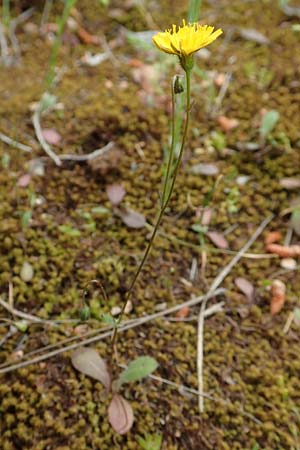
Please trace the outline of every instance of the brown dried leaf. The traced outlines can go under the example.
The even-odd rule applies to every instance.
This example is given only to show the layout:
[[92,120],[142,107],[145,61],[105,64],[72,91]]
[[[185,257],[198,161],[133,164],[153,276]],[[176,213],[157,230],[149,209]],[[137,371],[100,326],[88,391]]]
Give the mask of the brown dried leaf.
[[82,43],[90,45],[89,44],[99,45],[100,41],[99,37],[91,34],[82,27],[80,25],[76,30],[77,33],[79,38],[82,42]]
[[284,283],[280,280],[279,280],[274,279],[272,283],[271,288],[271,314],[274,315],[280,312],[280,311],[283,307],[286,299],[286,287]]
[[145,226],[146,222],[145,216],[141,214],[137,212],[136,212],[129,208],[128,207],[125,211],[121,211],[120,210],[119,215],[124,223],[130,228],[134,228],[137,229],[142,228]]
[[117,206],[123,199],[126,193],[125,188],[120,184],[115,184],[111,185],[108,185],[106,188],[106,192],[109,199],[112,204],[112,205]]
[[78,348],[71,356],[72,363],[75,369],[82,373],[91,377],[99,381],[108,389],[110,388],[111,384],[111,378],[107,368],[106,362],[102,359],[96,350],[91,348]]
[[182,307],[176,314],[176,317],[179,318],[184,318],[188,316],[189,312],[189,307],[187,306]]
[[265,245],[268,246],[270,244],[272,244],[281,240],[282,238],[282,236],[280,232],[278,231],[273,231],[268,233],[265,238]]
[[228,132],[234,129],[239,125],[239,121],[238,120],[233,118],[229,118],[223,115],[224,116],[219,116],[218,119],[217,119],[220,126],[223,131]]
[[214,245],[218,248],[223,249],[227,249],[229,246],[228,242],[222,233],[221,233],[214,231],[211,231],[207,232],[207,235]]
[[134,416],[132,408],[130,404],[119,394],[115,394],[112,399],[110,404],[108,410],[109,421],[114,430],[118,433],[122,435],[128,432],[131,428],[133,424],[134,420]]
[[235,283],[236,285],[239,289],[247,298],[250,302],[253,302],[255,293],[255,289],[253,285],[247,280],[245,278],[239,277],[235,279]]
[[266,248],[268,252],[276,254],[281,257],[284,258],[294,258],[300,256],[300,245],[282,246],[284,245],[274,244],[268,244]]

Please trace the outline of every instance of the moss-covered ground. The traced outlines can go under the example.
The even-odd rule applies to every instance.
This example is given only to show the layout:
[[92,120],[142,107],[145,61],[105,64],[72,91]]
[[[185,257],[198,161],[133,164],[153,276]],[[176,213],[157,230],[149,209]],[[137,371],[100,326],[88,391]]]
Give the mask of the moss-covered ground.
[[[147,14],[133,2],[112,0],[106,9],[93,0],[81,0],[76,7],[83,27],[93,34],[105,37],[115,55],[94,68],[80,63],[86,51],[101,52],[102,48],[81,42],[70,29],[65,34],[57,65],[63,70],[54,92],[65,107],[42,118],[42,127],[55,129],[63,138],[55,148],[56,153],[86,154],[113,140],[115,146],[110,158],[89,163],[67,162],[58,168],[47,158],[34,139],[30,106],[42,96],[51,45],[38,29],[41,13],[41,1],[29,22],[37,26],[20,26],[17,31],[22,57],[18,65],[0,68],[0,131],[32,146],[33,152],[29,154],[0,142],[1,169],[0,174],[0,294],[7,300],[9,282],[13,285],[14,307],[44,319],[75,319],[82,304],[84,286],[91,280],[101,279],[109,298],[107,305],[98,289],[89,288],[89,299],[93,320],[120,304],[149,238],[149,228],[131,229],[114,213],[106,193],[106,185],[122,183],[126,190],[124,204],[145,215],[148,223],[154,223],[162,174],[161,167],[163,149],[168,143],[170,108],[169,79],[179,69],[174,58],[158,54],[157,50],[129,44],[124,30],[147,31],[153,22],[162,30],[186,16],[187,4],[179,0],[145,1]],[[140,449],[136,437],[148,433],[162,433],[164,450],[253,450],[295,450],[300,448],[300,385],[299,328],[293,321],[287,333],[283,332],[288,316],[299,304],[300,281],[299,270],[281,270],[279,257],[244,258],[232,270],[222,284],[227,294],[210,302],[225,301],[225,309],[205,321],[204,346],[204,390],[216,400],[206,400],[203,414],[199,414],[197,396],[150,379],[125,388],[123,392],[134,408],[135,422],[131,431],[122,437],[112,431],[107,418],[107,402],[100,384],[73,370],[68,352],[0,376],[0,448],[4,450],[73,450]],[[126,318],[138,317],[203,294],[221,269],[231,260],[232,254],[220,251],[208,242],[206,273],[189,281],[192,260],[202,263],[198,236],[190,227],[198,221],[193,205],[199,208],[217,177],[195,174],[191,168],[201,163],[213,163],[222,175],[211,205],[213,212],[210,229],[224,233],[233,252],[239,250],[266,216],[275,215],[265,233],[276,230],[286,233],[289,227],[288,216],[282,214],[300,192],[284,190],[279,181],[284,177],[300,177],[300,35],[297,17],[284,16],[274,0],[204,2],[202,14],[206,22],[222,27],[225,35],[210,47],[205,59],[199,57],[193,81],[192,123],[188,148],[172,201],[151,255],[134,291],[133,309]],[[154,356],[160,364],[155,375],[197,390],[197,306],[188,311],[190,320],[176,321],[161,319],[122,333],[119,338],[119,357],[123,364],[142,354]],[[73,323],[67,322],[60,326],[32,325],[25,334],[17,332],[0,346],[0,364],[15,362],[19,352],[28,353],[75,335]],[[262,109],[277,109],[281,118],[269,141],[254,151],[247,150],[246,142],[257,142]],[[277,316],[270,315],[270,293],[265,289],[266,281],[278,277],[287,287],[286,304]],[[201,70],[231,75],[228,89],[215,115],[211,114],[218,89],[201,75]],[[216,146],[216,134],[222,131],[216,117],[222,115],[239,120],[238,126],[226,134],[226,146]],[[39,157],[44,165],[44,176],[33,175],[26,187],[20,186],[20,177],[28,173],[30,161]],[[234,282],[237,277],[247,278],[256,288],[256,298],[250,303],[239,291]],[[240,31],[247,28],[262,33],[269,41],[265,44],[246,39]],[[107,361],[112,357],[108,338],[94,345]],[[27,283],[20,275],[24,262],[31,264],[35,273]],[[251,247],[252,254],[265,254],[264,234]],[[15,15],[33,3],[22,1],[13,6]],[[13,319],[5,309],[0,309],[0,318]],[[24,213],[32,211],[32,220],[24,224]],[[88,323],[89,329],[103,326],[95,320]],[[0,337],[6,336],[8,327],[0,326]],[[55,5],[51,22],[61,6]]]

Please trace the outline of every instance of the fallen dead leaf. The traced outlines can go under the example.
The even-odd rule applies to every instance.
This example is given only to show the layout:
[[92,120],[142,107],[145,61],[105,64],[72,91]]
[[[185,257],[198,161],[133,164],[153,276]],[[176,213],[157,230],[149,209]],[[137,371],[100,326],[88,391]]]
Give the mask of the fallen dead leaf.
[[82,373],[91,377],[99,381],[108,389],[110,388],[111,384],[111,380],[110,375],[108,371],[106,363],[100,356],[96,350],[92,348],[78,348],[71,356],[72,363],[75,369]]
[[249,301],[249,302],[253,302],[255,294],[255,289],[251,282],[250,283],[247,279],[240,277],[239,277],[235,279],[235,283],[239,290],[246,296]]
[[42,134],[47,143],[51,145],[58,145],[61,140],[61,136],[55,129],[49,128],[45,128],[42,130]]
[[206,233],[209,238],[216,247],[222,249],[227,249],[229,246],[228,242],[222,233],[221,233],[214,231],[209,231]]
[[281,257],[284,258],[292,258],[299,257],[300,255],[300,245],[282,246],[284,245],[274,244],[268,244],[266,248],[268,252],[276,254]]
[[286,287],[284,283],[280,280],[275,279],[272,283],[271,288],[271,315],[275,315],[280,312],[284,305],[286,298]]
[[28,186],[30,184],[31,178],[30,174],[24,174],[19,178],[17,182],[17,186],[20,187],[24,188]]
[[184,306],[186,307],[182,307],[176,314],[176,317],[179,318],[184,318],[188,316],[189,312],[189,308],[188,306]]
[[145,226],[146,222],[145,216],[129,208],[127,208],[127,209],[123,211],[119,211],[119,216],[122,220],[129,228],[133,228],[137,229],[142,228]]
[[114,184],[112,185],[107,185],[106,190],[107,195],[112,205],[116,206],[121,203],[121,202],[126,194],[125,188],[120,184]]
[[265,238],[265,245],[268,246],[270,244],[280,241],[282,238],[282,234],[278,231],[273,231],[268,233]]
[[217,119],[220,126],[223,131],[228,132],[234,129],[239,125],[239,121],[238,120],[233,118],[229,118],[225,116],[219,116],[218,119]]
[[108,410],[109,421],[114,430],[118,433],[122,435],[128,432],[131,428],[133,424],[134,420],[134,416],[132,408],[130,404],[119,394],[115,394],[112,399],[110,404]]
[[89,45],[91,44],[94,45],[99,45],[100,41],[99,37],[91,34],[82,27],[80,26],[78,26],[76,30],[78,36],[82,43]]

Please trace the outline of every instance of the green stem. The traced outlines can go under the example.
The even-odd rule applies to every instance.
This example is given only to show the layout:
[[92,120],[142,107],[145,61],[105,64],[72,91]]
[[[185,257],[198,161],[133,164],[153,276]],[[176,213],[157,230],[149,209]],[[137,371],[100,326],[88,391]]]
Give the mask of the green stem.
[[10,0],[3,0],[2,12],[3,18],[3,23],[5,27],[9,27],[10,21]]
[[[190,79],[191,71],[187,69],[186,74],[186,115],[185,122],[180,150],[180,152],[175,166],[171,184],[170,189],[166,197],[165,201],[162,205],[155,225],[150,239],[141,262],[135,274],[128,290],[125,297],[120,314],[118,321],[118,325],[121,322],[127,303],[131,296],[135,285],[138,278],[141,272],[152,247],[155,238],[157,233],[164,214],[166,210],[172,195],[184,151],[187,134],[189,125],[190,115]],[[117,329],[116,327],[112,338],[112,346],[115,347],[116,343]]]
[[167,169],[164,182],[161,204],[163,206],[165,202],[166,194],[168,190],[169,181],[171,169],[174,157],[175,139],[175,113],[176,115],[175,108],[175,84],[176,76],[174,76],[171,84],[172,102],[172,115],[171,136],[171,143],[170,152],[168,160]]
[[199,17],[201,9],[202,4],[202,0],[191,0],[189,1],[188,14],[188,22],[191,23],[197,22],[199,19]]
[[50,56],[49,67],[46,77],[46,91],[50,91],[53,85],[55,74],[55,68],[57,60],[58,54],[61,44],[62,35],[68,18],[70,14],[72,8],[75,4],[77,0],[67,0],[65,4],[63,12],[61,17],[58,22],[58,28],[57,32]]

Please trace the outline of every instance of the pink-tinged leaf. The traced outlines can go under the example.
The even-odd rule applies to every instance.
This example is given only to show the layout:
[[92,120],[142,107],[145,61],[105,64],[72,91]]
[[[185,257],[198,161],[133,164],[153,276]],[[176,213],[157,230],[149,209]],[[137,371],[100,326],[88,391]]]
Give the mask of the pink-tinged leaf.
[[146,222],[145,216],[128,208],[126,211],[122,211],[120,212],[120,216],[123,222],[130,228],[135,228],[137,229],[142,228],[145,226]]
[[235,279],[235,283],[238,288],[247,298],[250,302],[253,302],[255,294],[255,289],[253,285],[247,280],[241,277],[239,277]]
[[30,174],[25,174],[23,175],[18,179],[17,186],[20,187],[24,188],[28,186],[30,184],[31,178]]
[[134,416],[132,408],[130,404],[119,394],[115,394],[111,401],[108,409],[109,421],[114,430],[118,433],[122,435],[128,432],[131,428],[133,424],[134,420]]
[[114,184],[112,185],[108,185],[106,188],[106,192],[109,199],[112,205],[117,206],[123,199],[126,193],[125,189],[122,185],[118,184]]
[[213,231],[209,231],[208,233],[207,231],[207,235],[214,245],[218,248],[222,249],[226,249],[230,246],[229,245],[224,235],[218,232]]
[[48,128],[44,128],[42,131],[43,136],[47,143],[51,145],[57,145],[61,140],[61,135],[54,129]]
[[110,388],[111,384],[111,378],[107,368],[106,362],[101,358],[96,350],[91,348],[78,348],[71,356],[72,363],[75,369],[82,373],[91,377],[99,381],[108,389]]
[[206,207],[204,210],[199,208],[196,212],[196,215],[197,219],[201,219],[202,217],[201,224],[203,226],[207,226],[210,224],[212,216],[212,209]]

